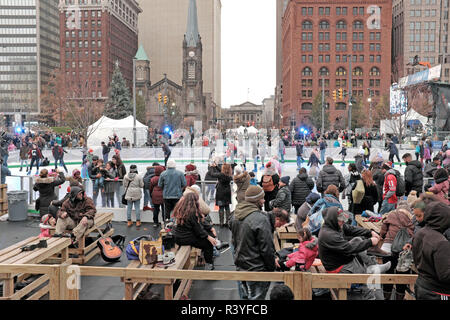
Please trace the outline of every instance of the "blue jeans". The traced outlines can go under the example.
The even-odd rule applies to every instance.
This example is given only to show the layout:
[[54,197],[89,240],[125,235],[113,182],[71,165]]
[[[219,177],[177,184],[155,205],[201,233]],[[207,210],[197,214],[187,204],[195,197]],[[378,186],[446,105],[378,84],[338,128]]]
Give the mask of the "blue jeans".
[[321,162],[321,164],[324,164],[325,162],[325,153],[326,149],[322,149],[324,150],[320,150]]
[[58,163],[59,160],[60,167],[61,165],[65,170],[67,174],[68,171],[63,159],[61,158],[59,159],[55,159],[55,169],[57,169]]
[[149,203],[151,208],[152,206],[153,208],[153,206],[150,194],[150,190],[147,188],[145,188],[143,189],[144,193],[144,207],[148,205]]
[[300,169],[303,162],[303,158],[301,156],[297,156],[297,168]]
[[108,161],[108,155],[110,154],[103,154],[103,159],[105,166]]
[[243,281],[242,284],[242,288],[244,292],[244,300],[265,300],[268,290],[270,286],[270,282],[257,282]]
[[279,157],[281,162],[284,163],[284,154],[283,150],[279,150]]
[[139,200],[133,201],[128,200],[127,209],[127,220],[130,221],[131,221],[131,213],[133,205],[134,204],[136,215],[136,221],[140,221],[140,198]]
[[96,190],[103,188],[104,186],[104,178],[102,177],[95,179],[94,184],[94,188],[98,189]]
[[379,213],[381,215],[389,212],[395,210],[396,206],[396,204],[389,204],[387,200],[384,200],[382,203],[381,209]]

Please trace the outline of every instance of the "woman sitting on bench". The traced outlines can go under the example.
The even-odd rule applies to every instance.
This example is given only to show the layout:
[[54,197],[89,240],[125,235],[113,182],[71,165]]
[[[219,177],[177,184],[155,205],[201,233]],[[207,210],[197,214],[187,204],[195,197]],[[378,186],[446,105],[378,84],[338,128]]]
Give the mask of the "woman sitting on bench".
[[195,193],[188,193],[179,200],[174,209],[174,215],[177,225],[174,231],[175,239],[176,243],[181,246],[187,245],[202,249],[206,263],[205,270],[214,270],[213,259],[213,247],[217,244],[216,239],[208,234],[203,227],[201,222],[202,220],[202,215],[200,211],[199,200],[199,196]]

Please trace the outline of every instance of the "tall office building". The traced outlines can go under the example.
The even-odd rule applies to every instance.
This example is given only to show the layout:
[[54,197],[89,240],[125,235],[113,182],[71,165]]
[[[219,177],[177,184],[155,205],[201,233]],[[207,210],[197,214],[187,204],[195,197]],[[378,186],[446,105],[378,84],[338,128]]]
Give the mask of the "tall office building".
[[[183,75],[183,69],[180,63],[183,59],[183,49],[180,42],[186,31],[189,0],[138,0],[143,11],[139,20],[139,43],[143,45],[150,61],[151,75],[151,82],[156,84],[166,73],[168,78],[178,83],[182,83]],[[202,38],[203,52],[203,80],[204,84],[203,91],[211,94],[213,100],[217,105],[221,105],[221,0],[197,0],[199,32]]]
[[450,82],[450,55],[449,50],[450,46],[449,37],[449,0],[393,0],[393,40],[392,81],[397,82],[400,78],[417,72],[427,68],[423,66],[415,66],[407,65],[413,62],[415,56],[417,55],[420,61],[428,62],[433,66],[438,64],[442,64],[442,71],[441,80],[445,82]]
[[13,114],[21,114],[23,118],[40,112],[40,95],[42,89],[46,84],[53,69],[59,66],[59,25],[58,0],[8,0],[0,2],[0,110],[7,118],[8,125],[14,121]]
[[[61,70],[66,77],[75,83],[75,88],[68,88],[76,98],[89,98],[103,100],[107,98],[110,85],[115,66],[117,63],[131,91],[133,79],[133,60],[138,48],[138,15],[142,12],[136,0],[60,0],[60,25],[61,35],[60,39],[61,55]],[[75,92],[81,83],[86,89],[81,92]]]
[[[392,2],[388,0],[339,0],[335,1],[323,0],[310,1],[304,0],[290,1],[283,18],[283,79],[282,126],[287,127],[310,124],[310,116],[314,100],[322,91],[322,81],[324,82],[325,102],[329,107],[330,122],[339,126],[347,127],[349,100],[347,95],[335,102],[332,96],[332,92],[341,88],[347,92],[351,91],[356,101],[361,100],[365,114],[370,115],[370,106],[376,104],[379,97],[389,92],[391,73],[391,40],[392,18]],[[372,104],[368,103],[369,93],[372,98]],[[352,78],[350,82],[350,71]]]

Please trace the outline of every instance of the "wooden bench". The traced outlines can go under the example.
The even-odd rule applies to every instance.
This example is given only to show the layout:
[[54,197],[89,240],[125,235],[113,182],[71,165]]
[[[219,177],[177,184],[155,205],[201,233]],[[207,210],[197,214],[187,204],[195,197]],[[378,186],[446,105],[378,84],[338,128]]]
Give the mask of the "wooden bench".
[[[101,229],[105,237],[109,237],[114,234],[114,230],[112,227],[106,232],[104,232],[108,224],[112,223],[113,216],[113,212],[106,212],[102,213],[96,213],[94,220],[94,226],[88,230],[78,243],[78,248],[69,248],[69,253],[72,258],[72,262],[75,264],[85,264],[95,256],[100,253],[100,249],[98,248],[97,243],[99,239],[97,239],[92,243],[86,246],[86,238],[92,233],[99,234],[97,226]],[[77,258],[72,257],[72,255],[77,255]]]
[[287,240],[295,240],[295,242],[299,242],[298,241],[297,231],[294,225],[288,225],[277,228],[276,233],[278,234],[278,238],[280,241],[280,247],[283,248],[287,242]]
[[4,215],[8,213],[8,205],[7,188],[7,184],[0,184],[0,216]]
[[[190,289],[193,280],[182,280],[174,296],[173,287],[176,279],[150,279],[128,278],[127,279],[121,278],[121,280],[125,285],[125,291],[124,300],[135,300],[141,291],[147,288],[151,284],[160,284],[164,285],[164,300],[178,300],[182,297],[187,295]],[[175,252],[175,263],[168,267],[163,267],[148,265],[142,265],[139,260],[133,260],[126,268],[138,268],[156,270],[154,269],[169,270],[191,270],[196,266],[197,260],[200,254],[200,249],[194,248],[190,246],[177,246],[171,251]]]
[[[69,257],[69,247],[71,240],[67,238],[51,238],[47,239],[47,248],[38,248],[32,251],[21,252],[21,247],[36,244],[38,244],[40,240],[38,236],[34,236],[22,241],[0,251],[0,264],[14,264],[18,265],[27,264],[53,263],[57,262],[71,264]],[[30,274],[13,274],[9,273],[5,274],[0,273],[0,282],[3,281],[3,297],[6,299],[20,299],[36,290],[32,295],[26,299],[33,300],[40,298],[49,292],[49,275],[43,275],[29,283],[22,289],[15,292],[14,278],[17,277],[17,282],[21,282],[29,278]],[[48,284],[44,285],[47,281]]]

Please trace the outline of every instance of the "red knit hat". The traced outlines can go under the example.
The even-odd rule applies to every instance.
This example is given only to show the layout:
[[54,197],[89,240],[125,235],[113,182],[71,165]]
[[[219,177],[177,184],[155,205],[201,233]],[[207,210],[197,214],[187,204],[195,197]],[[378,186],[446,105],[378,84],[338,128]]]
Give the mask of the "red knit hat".
[[185,170],[188,172],[196,170],[196,166],[192,164],[188,164],[187,166],[186,164]]

